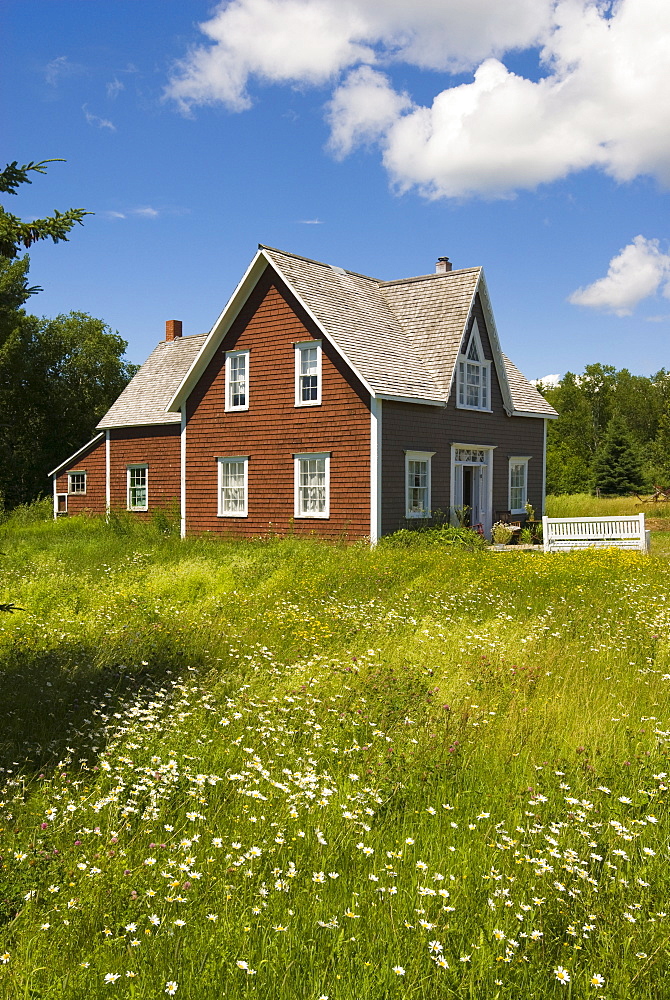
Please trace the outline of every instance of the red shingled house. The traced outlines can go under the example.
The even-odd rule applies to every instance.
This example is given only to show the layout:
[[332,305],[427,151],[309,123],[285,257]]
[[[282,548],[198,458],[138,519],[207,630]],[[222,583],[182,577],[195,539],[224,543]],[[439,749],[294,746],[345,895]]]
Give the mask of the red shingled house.
[[99,424],[99,434],[53,471],[54,515],[124,509],[146,518],[159,508],[180,510],[182,533],[206,532],[252,536],[272,531],[314,532],[329,538],[377,537],[437,511],[469,506],[472,520],[488,531],[501,512],[522,513],[528,499],[539,513],[544,507],[546,424],[556,413],[501,351],[482,268],[455,270],[441,257],[433,274],[385,282],[262,246],[209,334],[181,337],[181,322],[168,320],[165,340],[160,343]]

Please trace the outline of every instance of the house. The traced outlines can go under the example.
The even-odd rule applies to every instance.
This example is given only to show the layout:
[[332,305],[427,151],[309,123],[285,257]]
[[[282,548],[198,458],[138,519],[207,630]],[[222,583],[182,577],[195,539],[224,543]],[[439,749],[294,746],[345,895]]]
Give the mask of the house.
[[181,321],[167,321],[165,337],[97,426],[98,434],[52,472],[55,515],[123,509],[145,518],[161,508],[180,511],[182,532],[249,536],[290,530],[333,538],[376,538],[436,512],[471,507],[470,520],[488,531],[501,512],[522,513],[527,500],[540,512],[544,509],[546,426],[558,414],[501,351],[482,268],[452,269],[447,258],[439,258],[435,273],[392,281],[382,281],[262,245],[210,333],[183,337]]

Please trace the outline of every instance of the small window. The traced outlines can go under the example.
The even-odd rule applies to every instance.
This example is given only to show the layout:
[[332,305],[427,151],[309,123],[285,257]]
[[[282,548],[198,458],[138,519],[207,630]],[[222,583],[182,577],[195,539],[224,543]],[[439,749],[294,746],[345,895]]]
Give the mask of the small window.
[[527,498],[528,457],[514,457],[509,459],[509,508],[511,513],[524,513]]
[[467,346],[459,356],[457,366],[457,407],[464,408],[491,411],[490,385],[490,361],[485,360],[477,324],[475,320]]
[[246,517],[248,513],[248,457],[243,456],[228,458],[218,458],[219,474],[218,480],[219,486],[218,515],[230,517]]
[[133,511],[140,511],[148,509],[148,465],[134,465],[127,468],[127,509]]
[[294,513],[296,518],[329,518],[329,491],[330,453],[294,455]]
[[249,409],[248,385],[249,351],[226,352],[225,369],[225,411],[240,411]]
[[318,340],[295,344],[295,406],[302,406],[319,405],[321,401],[321,344]]
[[407,451],[405,455],[406,509],[406,518],[429,518],[431,511],[431,462],[434,452],[417,452]]
[[86,472],[84,471],[68,472],[68,494],[86,494]]

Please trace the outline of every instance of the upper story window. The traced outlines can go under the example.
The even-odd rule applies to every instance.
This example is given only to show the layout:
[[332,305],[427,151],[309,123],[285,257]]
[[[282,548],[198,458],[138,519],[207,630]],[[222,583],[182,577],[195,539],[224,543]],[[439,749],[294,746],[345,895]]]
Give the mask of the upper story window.
[[86,494],[86,472],[83,471],[68,472],[68,494]]
[[295,406],[319,405],[321,401],[321,359],[322,353],[320,341],[310,341],[295,344]]
[[490,383],[490,374],[491,362],[485,359],[477,324],[475,320],[465,352],[459,355],[457,363],[457,407],[474,409],[491,412]]
[[509,509],[511,513],[524,513],[527,497],[528,465],[529,457],[513,457],[509,459]]
[[227,352],[225,362],[225,411],[231,411],[247,410],[249,407],[248,386],[249,358],[249,351],[243,351]]
[[148,465],[132,465],[127,467],[127,509],[133,511],[140,511],[148,509]]

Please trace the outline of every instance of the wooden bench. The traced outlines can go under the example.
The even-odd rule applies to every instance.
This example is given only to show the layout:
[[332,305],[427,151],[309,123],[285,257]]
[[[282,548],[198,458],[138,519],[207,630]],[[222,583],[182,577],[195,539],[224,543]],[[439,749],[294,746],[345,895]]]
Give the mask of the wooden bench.
[[645,514],[638,515],[598,517],[568,518],[551,518],[544,516],[542,520],[544,552],[570,551],[575,549],[612,547],[649,552],[649,531],[645,530]]

